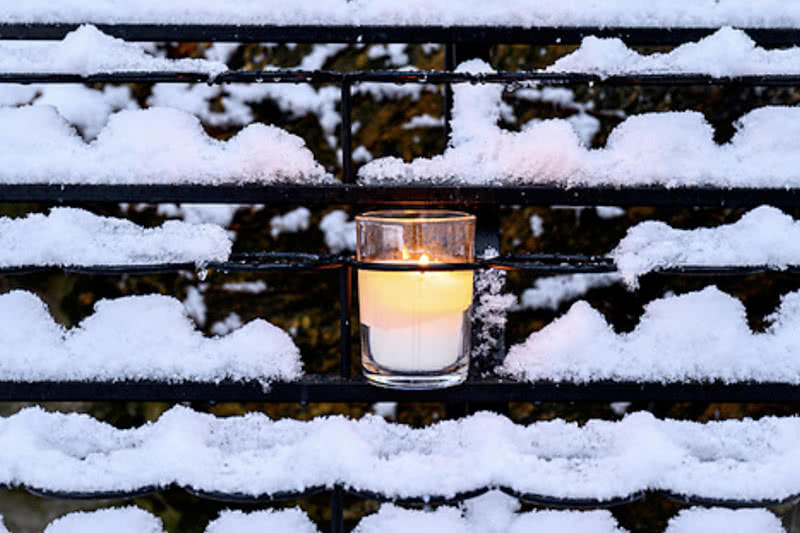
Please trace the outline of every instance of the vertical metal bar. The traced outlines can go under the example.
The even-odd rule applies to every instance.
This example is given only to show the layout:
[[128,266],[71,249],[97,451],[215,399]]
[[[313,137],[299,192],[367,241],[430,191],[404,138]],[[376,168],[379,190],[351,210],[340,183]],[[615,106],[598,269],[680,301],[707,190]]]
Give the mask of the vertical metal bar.
[[339,485],[335,485],[332,493],[331,504],[331,533],[344,533],[343,502],[343,488]]
[[353,171],[352,156],[352,103],[351,80],[346,77],[342,80],[341,91],[341,103],[340,107],[341,117],[341,133],[342,155],[343,183],[355,183],[355,176]]
[[352,267],[345,265],[339,269],[340,312],[340,365],[340,374],[342,378],[350,378],[351,374],[351,325],[352,303]]
[[[445,146],[449,141],[452,129],[451,121],[452,119],[453,92],[452,88],[452,84],[446,82],[444,91],[444,104],[445,108],[444,110],[445,132],[446,137],[445,142]],[[444,58],[446,71],[451,71],[455,70],[456,64],[456,51],[454,43],[446,43],[445,46]]]

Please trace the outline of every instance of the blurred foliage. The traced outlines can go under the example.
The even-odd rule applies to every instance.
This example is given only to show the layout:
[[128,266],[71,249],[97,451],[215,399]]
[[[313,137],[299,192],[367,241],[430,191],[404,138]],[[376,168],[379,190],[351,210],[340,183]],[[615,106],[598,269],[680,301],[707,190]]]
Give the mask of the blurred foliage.
[[[203,283],[208,315],[204,332],[234,311],[245,321],[261,316],[293,334],[308,372],[335,372],[339,363],[338,282],[335,274],[326,272],[265,275],[212,273]],[[547,252],[602,254],[608,252],[633,224],[648,219],[663,220],[677,227],[709,226],[736,220],[743,211],[732,209],[656,209],[644,206],[627,209],[623,217],[600,219],[593,208],[502,208],[502,253]],[[699,88],[575,86],[575,101],[593,105],[588,112],[600,120],[601,127],[592,146],[603,146],[610,131],[628,115],[652,111],[695,110],[704,114],[717,131],[717,141],[724,142],[733,134],[733,121],[753,108],[774,103],[789,105],[799,102],[800,93],[790,88],[703,87]],[[620,285],[590,290],[583,298],[605,315],[618,331],[630,331],[637,323],[646,303],[669,292],[682,293],[713,284],[744,301],[752,328],[760,330],[782,294],[798,288],[797,278],[777,273],[713,279],[648,275],[642,279],[640,289],[632,293]],[[202,283],[195,271],[178,274],[136,277],[37,275],[0,278],[0,291],[22,288],[36,292],[46,301],[57,320],[69,327],[90,314],[97,300],[135,294],[158,293],[184,298],[188,288]],[[404,159],[439,154],[445,147],[444,128],[401,129],[416,114],[443,115],[442,88],[422,93],[418,101],[410,98],[376,100],[365,94],[356,95],[353,102],[354,146],[363,146],[376,156],[393,155]],[[318,221],[336,205],[314,213],[309,231],[270,237],[270,217],[290,210],[267,206],[257,210],[239,210],[229,228],[237,233],[235,251],[327,251]],[[177,490],[170,490],[131,502],[159,515],[170,533],[198,533],[224,508],[256,509],[262,506],[240,506],[200,500]],[[85,509],[117,502],[86,503],[44,500],[16,490],[6,491],[0,499],[7,523],[14,533],[38,532],[54,517],[74,509]],[[799,413],[797,405],[773,404],[648,403],[629,405],[628,410],[648,410],[662,417],[702,420]],[[290,118],[272,101],[252,105],[257,122],[274,123],[304,138],[318,161],[335,173],[340,171],[335,147],[330,146],[315,114]],[[192,404],[192,408],[227,417],[257,410],[274,418],[291,417],[304,420],[332,413],[359,417],[372,410],[369,404]],[[582,422],[590,418],[617,419],[621,416],[607,404],[515,404],[495,406],[519,423],[558,418]],[[50,409],[84,411],[120,427],[133,427],[156,419],[170,405],[151,403],[75,403],[45,405]],[[633,532],[659,532],[682,505],[656,495],[613,510],[621,525]],[[311,49],[311,45],[249,45],[240,46],[228,62],[233,68],[256,69],[267,65],[296,66]],[[541,47],[503,45],[491,48],[492,65],[498,69],[529,69],[544,66],[572,49],[565,46]],[[521,341],[567,310],[571,301],[557,309],[512,312],[507,331],[507,345]],[[502,125],[514,130],[533,118],[569,117],[577,108],[552,102],[529,102],[513,98],[510,87],[506,97],[518,121]],[[370,58],[364,45],[349,46],[329,58],[323,68],[346,71],[371,68],[388,68],[383,59]],[[435,404],[400,404],[395,420],[420,427],[458,412],[454,407]],[[98,213],[128,217],[143,225],[157,225],[163,220],[153,206],[124,211],[119,205],[94,204],[87,206]],[[330,494],[325,494],[279,504],[302,507],[325,531],[330,517]],[[418,68],[443,69],[443,50],[409,46],[406,53]],[[362,515],[376,511],[378,503],[347,496],[345,518],[351,528]],[[227,292],[223,282],[265,280],[267,292],[254,295]],[[170,57],[201,57],[209,43],[188,43],[166,46]],[[508,275],[508,289],[517,295],[535,282],[531,274],[513,272]],[[1,204],[0,215],[13,216],[46,209],[47,205]],[[239,128],[207,127],[208,133],[224,140],[235,134]],[[138,103],[144,106],[151,87],[143,84],[131,86]],[[544,234],[533,237],[529,221],[534,213],[544,220]],[[788,506],[775,510],[793,525],[794,509]],[[2,404],[2,415],[17,411],[23,404]],[[221,100],[210,103],[220,108]]]

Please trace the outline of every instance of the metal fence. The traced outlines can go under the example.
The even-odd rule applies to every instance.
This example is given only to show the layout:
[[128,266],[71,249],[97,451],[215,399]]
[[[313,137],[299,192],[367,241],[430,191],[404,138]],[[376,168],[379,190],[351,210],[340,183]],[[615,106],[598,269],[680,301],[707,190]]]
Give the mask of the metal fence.
[[[87,77],[69,74],[0,74],[0,83],[172,82],[177,83],[332,83],[341,86],[342,183],[333,185],[50,185],[0,185],[0,201],[70,203],[93,202],[191,202],[327,205],[455,205],[486,214],[480,217],[478,245],[499,247],[499,221],[492,209],[499,205],[618,205],[741,207],[767,204],[800,208],[800,190],[643,187],[475,186],[370,186],[356,184],[351,136],[352,84],[363,82],[444,84],[445,109],[452,107],[451,83],[535,83],[554,86],[582,84],[637,85],[687,85],[800,86],[800,76],[751,76],[726,78],[692,75],[620,76],[606,78],[585,74],[546,74],[506,72],[480,76],[453,72],[460,47],[500,43],[547,44],[576,43],[585,35],[618,36],[630,44],[679,44],[711,34],[714,28],[541,28],[372,26],[368,27],[304,26],[97,25],[103,32],[129,40],[152,41],[329,42],[438,42],[445,43],[445,72],[381,71],[343,72],[262,71],[225,73],[212,79],[205,73],[166,72],[101,74]],[[504,402],[647,401],[800,402],[800,387],[777,383],[657,383],[603,382],[584,384],[544,382],[529,384],[473,375],[464,386],[427,392],[378,389],[351,375],[352,269],[363,266],[351,257],[302,253],[236,254],[227,262],[204,265],[208,269],[223,272],[337,271],[339,277],[341,345],[339,375],[309,375],[297,382],[272,384],[268,391],[256,383],[72,382],[0,382],[0,401],[112,400],[143,401],[377,402],[382,401],[445,402],[449,404],[499,404]],[[468,264],[437,265],[442,269],[514,269],[536,274],[612,272],[617,269],[609,258],[547,254],[501,256]],[[94,275],[149,274],[196,269],[192,263],[138,266],[103,265],[61,268],[35,266],[2,269],[0,275],[19,275],[54,271]],[[10,24],[0,27],[0,39],[58,39],[77,27],[71,24]],[[767,271],[769,267],[685,266],[657,271],[667,276],[744,275]],[[512,493],[524,501],[559,507],[595,507],[628,503],[644,496],[638,493],[622,499],[601,502]],[[327,489],[319,487],[304,492],[261,495],[207,493],[185,488],[198,497],[240,502],[268,502],[314,494]],[[800,43],[800,29],[748,29],[748,33],[761,45],[776,46]],[[129,498],[165,489],[155,487],[134,493],[51,493],[28,489],[42,496],[87,499]],[[332,488],[332,532],[343,532],[343,487]],[[734,506],[761,506],[779,503],[762,501],[716,501],[665,494],[682,502]],[[449,498],[403,501],[408,504],[441,503],[472,497],[484,490]],[[354,491],[357,496],[385,501],[382,495]],[[781,271],[800,275],[800,266]],[[783,502],[797,502],[799,495]]]

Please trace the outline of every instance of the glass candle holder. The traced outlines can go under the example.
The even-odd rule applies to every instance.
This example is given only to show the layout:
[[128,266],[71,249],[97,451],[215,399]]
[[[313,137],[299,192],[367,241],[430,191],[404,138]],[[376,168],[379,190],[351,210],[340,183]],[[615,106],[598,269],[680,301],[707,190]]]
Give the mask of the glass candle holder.
[[392,210],[371,212],[356,217],[357,235],[357,257],[360,262],[418,266],[420,270],[394,271],[358,268],[358,279],[362,365],[363,374],[370,382],[385,387],[409,389],[426,389],[453,386],[465,381],[468,373],[471,338],[470,310],[473,296],[473,270],[426,271],[425,267],[437,264],[473,262],[474,258],[475,216],[462,212],[427,210]]

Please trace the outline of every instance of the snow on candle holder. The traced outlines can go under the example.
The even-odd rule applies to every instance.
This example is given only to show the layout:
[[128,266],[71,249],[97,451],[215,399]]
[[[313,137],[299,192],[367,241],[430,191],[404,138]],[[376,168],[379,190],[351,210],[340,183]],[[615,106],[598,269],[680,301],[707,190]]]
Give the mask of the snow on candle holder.
[[469,367],[470,339],[470,311],[473,295],[473,273],[469,265],[474,259],[475,216],[462,212],[427,210],[391,210],[370,212],[356,217],[362,372],[371,383],[390,388],[417,389],[441,388],[460,384],[466,380]]

